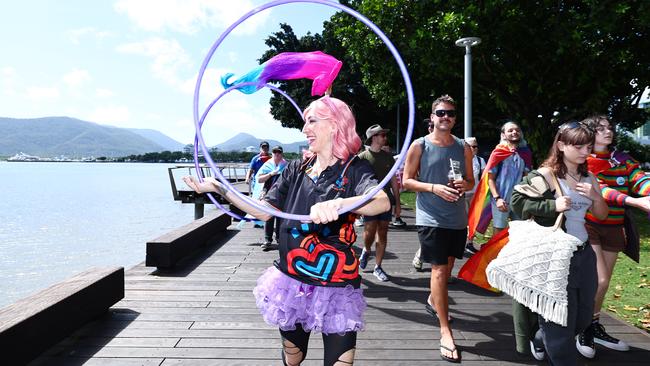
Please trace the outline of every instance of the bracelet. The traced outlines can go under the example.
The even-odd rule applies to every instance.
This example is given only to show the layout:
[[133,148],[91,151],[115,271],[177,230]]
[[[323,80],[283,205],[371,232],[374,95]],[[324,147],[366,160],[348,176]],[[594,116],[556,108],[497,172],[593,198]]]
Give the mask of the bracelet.
[[431,193],[434,193],[434,184],[432,184],[431,187]]
[[498,196],[494,196],[493,198],[495,201],[495,202],[499,199],[501,199],[501,197],[497,195]]

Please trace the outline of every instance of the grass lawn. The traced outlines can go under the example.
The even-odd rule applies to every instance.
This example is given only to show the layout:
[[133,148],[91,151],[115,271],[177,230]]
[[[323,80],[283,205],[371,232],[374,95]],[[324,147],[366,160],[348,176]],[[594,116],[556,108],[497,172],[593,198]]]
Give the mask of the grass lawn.
[[[640,263],[636,263],[623,254],[619,254],[608,292],[605,299],[604,308],[631,324],[650,332],[650,221],[647,215],[640,211],[635,209],[635,218],[641,239]],[[415,194],[411,192],[403,192],[400,196],[402,205],[411,209],[415,209]],[[487,241],[490,237],[477,234],[474,243],[481,244]],[[492,233],[489,227],[486,233]]]

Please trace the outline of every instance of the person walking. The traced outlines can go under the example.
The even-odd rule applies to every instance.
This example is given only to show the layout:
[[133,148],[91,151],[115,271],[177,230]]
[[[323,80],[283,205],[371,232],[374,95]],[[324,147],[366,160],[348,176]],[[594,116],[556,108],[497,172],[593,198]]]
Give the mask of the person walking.
[[[602,194],[610,208],[606,218],[600,219],[591,214],[587,214],[587,228],[590,243],[596,254],[597,263],[598,283],[591,323],[589,327],[579,335],[576,346],[581,354],[589,359],[595,357],[596,352],[595,343],[616,351],[629,351],[629,344],[609,334],[600,322],[600,313],[619,253],[625,249],[628,241],[634,240],[631,235],[625,235],[625,221],[629,220],[627,207],[635,207],[650,213],[650,178],[641,170],[638,162],[628,154],[615,149],[615,125],[604,115],[594,115],[581,121],[595,131],[594,153],[587,158],[589,171],[596,175],[602,187]],[[635,224],[630,220],[630,226]],[[638,251],[638,241],[636,247]]]
[[[382,267],[383,259],[387,245],[387,238],[388,228],[392,215],[392,209],[375,216],[363,216],[364,228],[363,238],[364,242],[364,247],[359,258],[359,268],[363,270],[366,268],[371,252],[372,245],[376,242],[375,265],[373,272],[374,276],[381,281],[388,281],[389,277]],[[381,181],[385,178],[392,168],[394,164],[393,155],[383,149],[387,144],[388,140],[387,135],[388,129],[382,128],[378,123],[369,127],[366,131],[366,136],[369,147],[358,155],[360,159],[368,161],[372,167],[377,180]],[[396,179],[393,175],[390,183],[384,189],[395,209],[395,214],[398,218],[401,212],[400,198],[400,194]]]
[[[270,188],[277,180],[280,175],[287,165],[287,161],[283,158],[283,148],[280,146],[275,146],[272,150],[272,158],[264,163],[255,176],[257,192],[253,192],[253,198],[262,200]],[[277,241],[279,236],[278,229],[279,231],[278,217],[269,220],[264,223],[265,237],[263,244],[261,245],[261,249],[265,251],[271,249],[274,231]]]
[[[257,305],[266,322],[279,327],[283,351],[281,355],[284,365],[300,365],[307,355],[309,340],[312,331],[319,331],[323,334],[324,354],[324,365],[353,364],[358,331],[363,329],[366,304],[362,291],[357,259],[351,247],[357,239],[353,223],[357,215],[377,215],[390,209],[390,202],[382,189],[360,208],[339,216],[338,210],[358,202],[363,195],[378,186],[371,165],[357,157],[361,142],[355,130],[355,119],[349,106],[340,100],[326,95],[310,104],[303,112],[304,125],[303,130],[309,145],[303,159],[290,162],[260,203],[285,212],[310,216],[311,223],[284,219],[280,220],[279,259],[257,279],[257,285],[253,291]],[[244,201],[211,176],[200,183],[193,177],[185,177],[184,181],[197,192],[215,191],[246,212],[261,220],[268,221],[272,216]]]
[[532,167],[532,153],[525,141],[519,125],[511,120],[501,126],[501,141],[491,153],[481,179],[478,184],[469,209],[469,217],[468,238],[473,238],[477,232],[484,233],[492,220],[494,235],[507,227],[508,220],[513,214],[508,205],[513,188]]
[[[599,185],[594,175],[588,172],[586,162],[594,144],[594,132],[587,125],[577,122],[569,122],[560,126],[547,158],[538,170],[530,172],[513,190],[510,206],[517,216],[523,219],[533,218],[540,226],[553,226],[559,214],[564,213],[563,231],[579,239],[582,243],[571,255],[569,268],[553,268],[554,273],[567,273],[568,278],[567,293],[567,319],[566,327],[547,320],[540,315],[530,319],[528,313],[512,312],[517,343],[530,343],[530,349],[535,359],[542,360],[547,356],[550,365],[577,365],[577,352],[575,346],[575,337],[589,325],[596,287],[596,260],[585,225],[585,219],[588,209],[594,217],[601,219],[607,217],[608,207],[600,192]],[[554,184],[556,178],[559,182],[559,193]],[[557,264],[563,263],[557,256],[553,261]]]
[[431,120],[434,126],[431,133],[413,142],[408,150],[403,179],[405,189],[416,192],[416,222],[420,244],[420,257],[423,262],[431,264],[430,294],[427,299],[426,309],[439,318],[441,335],[440,342],[440,355],[443,360],[460,363],[461,354],[454,341],[452,330],[449,324],[449,304],[447,284],[456,258],[460,259],[463,255],[467,236],[467,218],[465,202],[461,195],[475,186],[472,171],[472,152],[464,141],[452,135],[451,131],[456,122],[456,103],[449,95],[443,95],[435,100],[432,104]]

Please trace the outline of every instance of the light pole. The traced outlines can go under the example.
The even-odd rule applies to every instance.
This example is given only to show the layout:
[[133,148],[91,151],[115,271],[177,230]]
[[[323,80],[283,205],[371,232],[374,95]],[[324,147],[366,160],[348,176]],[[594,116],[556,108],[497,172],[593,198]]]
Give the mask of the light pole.
[[477,37],[468,37],[459,39],[454,44],[459,47],[464,47],[466,52],[464,60],[464,103],[464,137],[467,138],[472,136],[472,98],[471,94],[472,86],[472,74],[471,51],[471,47],[481,43],[481,39]]

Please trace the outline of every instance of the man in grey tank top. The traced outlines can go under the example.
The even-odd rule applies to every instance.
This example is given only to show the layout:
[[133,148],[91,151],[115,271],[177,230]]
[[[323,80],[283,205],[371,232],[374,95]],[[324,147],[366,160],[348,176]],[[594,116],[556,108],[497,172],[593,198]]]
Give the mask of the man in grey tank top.
[[426,307],[428,312],[439,317],[441,335],[440,342],[440,354],[443,360],[458,362],[461,357],[460,352],[456,347],[449,323],[448,295],[447,282],[453,268],[455,258],[461,259],[464,252],[467,233],[467,212],[462,193],[472,189],[474,185],[472,165],[472,151],[465,142],[450,133],[456,122],[456,103],[450,96],[444,95],[433,101],[431,119],[434,128],[431,133],[413,142],[408,150],[403,177],[404,188],[417,193],[416,202],[416,219],[422,262],[431,263],[430,295]]

